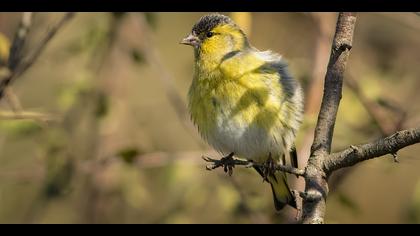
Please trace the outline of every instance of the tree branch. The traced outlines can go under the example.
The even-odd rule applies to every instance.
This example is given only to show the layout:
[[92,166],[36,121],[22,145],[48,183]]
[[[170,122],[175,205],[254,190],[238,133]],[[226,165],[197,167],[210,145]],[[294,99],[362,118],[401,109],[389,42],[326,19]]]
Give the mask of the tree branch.
[[342,85],[343,77],[347,61],[352,45],[352,40],[356,18],[355,13],[340,13],[338,19],[329,62],[325,79],[324,92],[321,107],[315,132],[314,142],[311,148],[311,152],[319,152],[325,154],[330,152],[334,126],[340,100],[342,96]]
[[420,127],[413,129],[400,131],[392,135],[374,142],[356,146],[352,146],[340,152],[331,154],[324,162],[324,169],[327,174],[339,169],[351,166],[363,161],[383,156],[387,154],[392,154],[394,155],[401,149],[416,143],[420,143]]
[[44,122],[51,122],[59,120],[59,117],[49,114],[47,114],[35,112],[26,111],[14,112],[0,111],[0,120],[32,120]]
[[32,24],[33,14],[32,12],[24,12],[22,16],[22,18],[17,31],[16,32],[9,54],[10,56],[8,60],[8,66],[11,71],[15,70],[15,69],[22,57],[22,50],[24,46],[28,33]]
[[50,40],[55,36],[59,29],[73,17],[76,13],[66,13],[57,24],[52,27],[47,33],[45,37],[37,47],[32,54],[28,56],[27,60],[23,60],[23,56],[21,54],[21,49],[23,48],[26,36],[28,31],[31,24],[32,14],[24,13],[21,23],[14,40],[9,59],[8,65],[10,72],[10,74],[0,82],[0,101],[4,96],[4,92],[6,87],[13,82],[18,77],[23,74],[26,70],[32,66],[34,62],[38,59],[41,54]]
[[337,24],[332,46],[330,58],[325,79],[323,98],[317,124],[315,130],[314,142],[311,147],[311,154],[306,169],[305,182],[306,180],[305,193],[322,197],[313,199],[303,198],[303,206],[302,223],[323,223],[326,209],[326,198],[328,194],[328,188],[327,177],[322,167],[324,158],[330,153],[334,127],[339,104],[342,94],[342,89],[343,77],[347,61],[352,45],[352,41],[356,18],[356,13],[339,13]]
[[[262,164],[258,164],[251,161],[245,160],[236,159],[232,159],[227,163],[220,160],[213,159],[208,157],[203,157],[203,159],[207,162],[213,163],[207,166],[206,167],[207,170],[212,170],[216,169],[220,167],[224,167],[226,164],[234,166],[244,166],[249,168],[252,167],[260,167],[264,168],[265,166]],[[304,176],[305,174],[305,170],[300,169],[292,167],[292,166],[276,164],[274,168],[275,171],[279,171],[296,175],[297,176]]]

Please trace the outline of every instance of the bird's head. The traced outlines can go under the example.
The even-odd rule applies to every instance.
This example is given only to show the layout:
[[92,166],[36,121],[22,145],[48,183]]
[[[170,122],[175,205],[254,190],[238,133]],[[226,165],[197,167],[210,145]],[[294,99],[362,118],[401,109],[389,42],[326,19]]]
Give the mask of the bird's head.
[[190,45],[194,47],[197,56],[202,56],[204,55],[208,57],[220,58],[233,52],[240,51],[249,46],[246,36],[240,28],[227,16],[219,14],[211,14],[203,16],[193,27],[192,32],[180,42],[182,44]]

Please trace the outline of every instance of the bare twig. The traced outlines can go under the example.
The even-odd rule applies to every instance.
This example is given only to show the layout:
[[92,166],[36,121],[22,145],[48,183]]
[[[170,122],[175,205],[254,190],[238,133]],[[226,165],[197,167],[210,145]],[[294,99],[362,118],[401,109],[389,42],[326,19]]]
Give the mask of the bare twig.
[[53,115],[40,113],[36,112],[21,111],[17,113],[16,112],[12,112],[0,111],[0,120],[33,120],[42,122],[46,122],[57,121],[58,118]]
[[374,142],[356,146],[352,146],[340,152],[331,154],[324,162],[324,169],[327,174],[331,173],[333,171],[346,167],[352,166],[360,162],[385,155],[390,153],[395,158],[397,152],[401,149],[407,146],[420,142],[420,128],[413,129],[400,131],[392,135]]
[[[146,22],[144,15],[139,22],[142,23],[141,28],[144,34],[145,38],[144,46],[141,48],[147,62],[154,68],[158,75],[157,77],[161,82],[164,87],[168,99],[175,111],[179,120],[180,120],[183,126],[192,134],[196,134],[196,131],[190,119],[186,104],[185,103],[176,88],[175,84],[175,80],[172,75],[167,69],[162,61],[158,50],[155,46],[152,39],[153,37],[153,33]],[[201,144],[198,145],[202,146]]]
[[[344,82],[346,86],[351,89],[354,94],[371,117],[374,122],[378,127],[381,134],[381,137],[385,137],[401,129],[405,122],[407,113],[403,110],[397,105],[388,100],[384,103],[384,101],[380,102],[369,99],[363,92],[357,80],[349,73]],[[347,176],[353,172],[355,168],[346,169],[334,175],[332,179],[329,179],[329,186],[331,191],[332,191],[345,180]],[[394,115],[390,115],[387,110],[391,111]]]
[[[292,167],[292,166],[276,164],[274,170],[288,173],[293,174],[297,176],[305,176],[305,170],[300,169]],[[251,161],[235,159],[232,159],[229,163],[229,165],[236,166],[244,166],[248,168],[253,167],[264,167],[264,165],[262,164],[258,164]],[[213,170],[224,166],[222,162],[219,160],[214,159],[207,157],[203,157],[203,159],[207,162],[213,163],[205,168],[208,170]]]
[[39,57],[44,50],[46,46],[50,41],[56,34],[68,21],[74,17],[75,13],[71,12],[70,13],[66,13],[60,20],[57,24],[50,28],[45,37],[37,47],[29,58],[21,63],[15,73],[15,76],[19,76],[25,72]]
[[384,110],[382,106],[378,103],[366,97],[356,80],[352,76],[348,76],[345,81],[345,83],[353,92],[360,101],[366,110],[378,126],[381,132],[382,136],[386,136],[391,134],[399,129],[403,122],[405,117],[405,112],[399,108],[391,110],[398,114],[398,119],[396,122],[392,122],[389,115]]
[[[24,60],[22,55],[20,55],[21,49],[24,45],[24,38],[26,37],[26,33],[28,29],[24,30],[24,34],[18,32],[22,31],[19,29],[17,34],[16,34],[9,59],[9,65],[10,75],[1,81],[0,82],[0,101],[3,97],[5,88],[10,84],[18,77],[24,73],[28,68],[32,66],[42,53],[46,46],[64,24],[68,22],[76,13],[66,13],[57,24],[52,27],[47,33],[45,37],[41,42],[35,49],[33,53]],[[26,22],[21,24],[21,26],[26,27],[30,26],[30,22],[31,16],[24,15],[22,22]],[[13,54],[16,53],[17,55]],[[21,36],[24,35],[24,37]]]
[[20,101],[18,97],[10,87],[8,87],[5,89],[5,93],[7,101],[9,105],[13,112],[14,112],[17,114],[23,112],[23,109]]
[[27,12],[23,13],[21,21],[15,35],[10,51],[10,56],[8,62],[8,66],[11,71],[14,71],[22,58],[22,51],[29,31],[32,24],[33,14],[32,12]]

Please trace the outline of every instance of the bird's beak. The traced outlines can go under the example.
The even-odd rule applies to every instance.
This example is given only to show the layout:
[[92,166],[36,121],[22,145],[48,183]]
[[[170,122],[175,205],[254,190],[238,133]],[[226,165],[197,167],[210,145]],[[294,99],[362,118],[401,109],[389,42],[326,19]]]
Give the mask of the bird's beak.
[[196,47],[199,45],[200,41],[195,35],[191,34],[189,34],[186,38],[182,39],[183,40],[179,43],[182,44],[188,45]]

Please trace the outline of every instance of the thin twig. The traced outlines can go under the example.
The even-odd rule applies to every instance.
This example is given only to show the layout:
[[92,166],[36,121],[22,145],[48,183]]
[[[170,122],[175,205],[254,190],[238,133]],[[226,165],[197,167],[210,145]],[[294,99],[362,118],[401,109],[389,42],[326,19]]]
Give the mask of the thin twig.
[[[179,120],[186,129],[192,135],[197,133],[195,128],[191,120],[185,103],[177,90],[175,84],[175,80],[173,76],[170,72],[165,66],[160,57],[160,54],[153,42],[153,32],[148,25],[143,15],[140,21],[136,21],[142,23],[141,28],[142,32],[145,37],[145,41],[143,46],[141,49],[144,54],[146,61],[154,68],[157,73],[157,77],[161,82],[164,87],[164,89],[169,101],[174,109]],[[197,143],[203,147],[202,143]]]
[[37,60],[44,50],[46,46],[50,41],[63,26],[71,19],[75,16],[75,12],[69,12],[64,15],[57,24],[50,28],[45,37],[27,60],[23,61],[19,67],[15,72],[16,76],[20,76],[22,74]]
[[32,12],[24,12],[22,16],[22,18],[17,31],[16,32],[9,54],[10,56],[8,60],[8,66],[11,71],[14,71],[22,58],[22,53],[28,33],[32,24],[33,14]]
[[14,112],[0,111],[0,120],[32,120],[44,122],[48,122],[57,121],[59,118],[53,115],[35,112],[23,111],[17,112],[19,113]]
[[[292,167],[287,165],[275,164],[274,170],[283,172],[293,174],[297,176],[305,176],[305,170],[300,169]],[[229,165],[238,166],[244,166],[248,168],[253,167],[258,167],[262,168],[266,166],[263,164],[259,164],[251,161],[245,160],[235,159],[231,158],[233,159],[228,163]],[[223,163],[219,160],[214,159],[207,157],[201,157],[207,162],[213,163],[205,168],[208,170],[212,170],[216,169],[220,167],[224,167],[224,163]]]
[[[21,39],[21,34],[17,33],[14,42],[18,41],[17,43],[13,43],[13,45],[18,45],[12,52],[10,56],[11,60],[9,63],[9,70],[11,71],[10,75],[1,81],[0,82],[0,100],[3,98],[5,89],[8,85],[14,82],[14,80],[24,73],[27,69],[31,67],[43,52],[46,46],[64,24],[68,22],[70,19],[74,17],[75,13],[66,13],[57,24],[52,27],[47,33],[45,37],[41,42],[35,49],[33,53],[24,60],[22,56],[17,56],[12,53],[20,53],[20,49],[17,49],[23,47],[24,40]],[[22,21],[27,21],[28,16],[26,15]],[[22,23],[22,25],[28,26],[26,25]]]
[[[406,121],[406,117],[407,113],[397,105],[388,100],[383,100],[381,103],[368,98],[363,92],[357,80],[349,72],[344,82],[347,87],[351,89],[354,94],[371,117],[374,122],[378,127],[382,137],[385,137],[401,129]],[[354,168],[342,170],[340,173],[335,174],[332,178],[329,179],[329,187],[331,191],[333,191],[356,169]],[[393,112],[396,115],[391,115],[386,112],[384,108],[385,108]],[[392,117],[396,117],[396,121],[390,121]]]
[[339,169],[351,166],[363,161],[382,156],[387,154],[391,154],[395,160],[397,152],[401,149],[405,147],[416,143],[420,143],[420,127],[413,129],[400,131],[392,135],[374,142],[356,146],[353,145],[346,149],[340,152],[331,154],[324,162],[324,169],[327,174]]
[[13,112],[14,112],[17,114],[24,112],[20,101],[18,97],[14,92],[12,88],[8,87],[5,90],[5,96],[9,105]]
[[[345,83],[353,92],[360,101],[366,110],[378,126],[381,132],[382,136],[387,136],[398,130],[404,121],[404,119],[406,116],[404,111],[399,108],[391,108],[397,114],[399,118],[396,122],[391,122],[389,114],[385,113],[382,106],[378,103],[367,98],[361,89],[357,81],[351,76],[347,76]],[[390,102],[385,103],[390,105]]]

